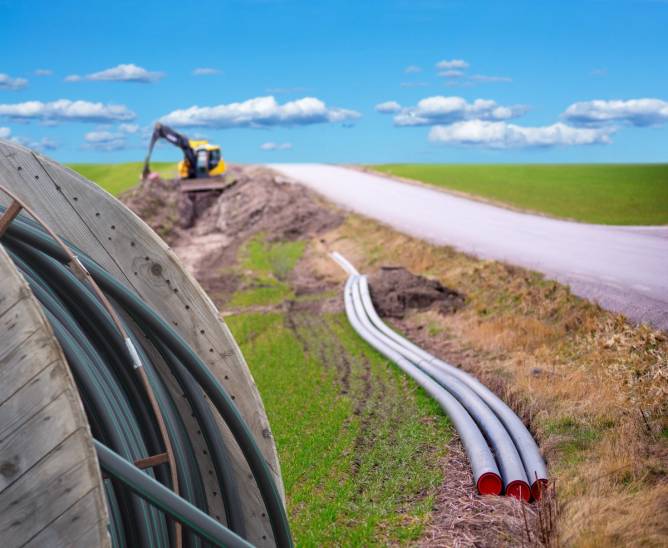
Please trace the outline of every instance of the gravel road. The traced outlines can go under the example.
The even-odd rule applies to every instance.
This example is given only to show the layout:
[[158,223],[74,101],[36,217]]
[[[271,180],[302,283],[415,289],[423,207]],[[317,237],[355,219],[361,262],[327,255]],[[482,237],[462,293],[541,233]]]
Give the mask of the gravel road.
[[575,294],[597,302],[604,308],[622,313],[637,322],[644,322],[668,331],[668,227],[627,227],[594,225],[557,220],[513,211],[460,197],[442,191],[341,167],[321,164],[271,164],[274,170],[311,188],[337,204],[385,223],[405,233],[439,244],[449,245],[478,257],[494,259],[529,268],[543,273],[548,277],[569,285]]

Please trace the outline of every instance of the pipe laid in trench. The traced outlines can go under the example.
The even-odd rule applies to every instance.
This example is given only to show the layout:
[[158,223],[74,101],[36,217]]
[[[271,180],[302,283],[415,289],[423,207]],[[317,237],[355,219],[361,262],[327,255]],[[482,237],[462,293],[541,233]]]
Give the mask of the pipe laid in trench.
[[437,358],[389,328],[380,318],[372,305],[366,278],[359,284],[364,298],[368,305],[366,309],[370,320],[378,330],[404,348],[402,356],[414,355],[419,361],[418,365],[423,366],[428,364],[464,384],[477,394],[496,415],[503,425],[512,439],[522,460],[527,478],[531,487],[531,493],[535,499],[539,499],[547,484],[547,466],[533,437],[523,422],[508,405],[488,388],[473,376],[444,361]]
[[363,311],[367,318],[366,327],[389,347],[402,355],[431,377],[458,400],[461,405],[467,410],[482,432],[492,449],[502,477],[506,494],[520,498],[529,499],[530,492],[521,458],[510,436],[498,418],[479,396],[463,383],[455,378],[446,374],[434,366],[420,359],[412,352],[408,351],[402,346],[378,330],[370,320],[369,312],[373,307],[368,291],[367,280],[365,276],[359,276],[355,278],[353,291],[358,292]]
[[[494,451],[506,488],[506,494],[525,500],[533,496],[538,500],[547,482],[547,473],[544,461],[533,438],[519,417],[498,397],[474,377],[438,359],[399,335],[384,324],[375,311],[370,296],[366,277],[360,275],[353,265],[336,251],[330,255],[350,276],[349,281],[354,292],[358,293],[361,303],[358,324],[392,351],[434,379],[464,406],[483,432]],[[527,480],[532,484],[530,490]]]
[[504,486],[494,457],[482,433],[465,408],[446,390],[428,375],[422,371],[374,334],[364,311],[359,293],[353,289],[358,277],[354,274],[349,277],[344,290],[345,310],[350,323],[362,338],[411,377],[435,399],[453,423],[459,434],[470,462],[477,489],[482,494],[500,494]]

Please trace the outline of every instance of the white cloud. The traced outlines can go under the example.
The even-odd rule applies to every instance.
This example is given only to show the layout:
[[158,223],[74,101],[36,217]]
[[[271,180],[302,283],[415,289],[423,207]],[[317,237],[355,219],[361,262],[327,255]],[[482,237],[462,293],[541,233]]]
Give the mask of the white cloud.
[[417,88],[426,87],[429,85],[427,82],[421,81],[417,81],[419,82],[403,82],[399,85],[403,88]]
[[260,148],[265,151],[289,150],[293,148],[292,143],[287,143],[289,142],[283,143],[267,142],[260,145]]
[[94,150],[107,151],[121,150],[127,147],[127,142],[124,134],[120,133],[115,133],[106,130],[102,131],[94,131],[86,133],[84,137],[85,142],[81,148]]
[[74,101],[66,99],[61,99],[53,102],[30,101],[12,104],[0,104],[0,116],[18,121],[39,120],[48,124],[66,121],[93,122],[128,121],[136,118],[135,113],[131,111],[124,105],[107,104],[99,102],[93,102],[78,100]]
[[404,70],[405,73],[410,74],[414,74],[422,72],[422,68],[418,66],[414,65],[409,65],[411,66],[407,66]]
[[429,140],[436,143],[459,145],[478,146],[497,149],[602,144],[607,144],[611,142],[610,136],[614,131],[613,129],[577,128],[558,123],[549,126],[531,127],[520,126],[503,122],[492,122],[479,119],[459,122],[446,126],[436,126],[431,129],[429,135]]
[[434,96],[423,99],[414,107],[403,108],[394,116],[394,124],[398,126],[418,126],[442,124],[448,124],[465,120],[478,119],[492,121],[504,120],[517,117],[525,113],[527,109],[524,105],[500,106],[494,100],[477,99],[471,103],[460,97],[454,96]]
[[469,67],[469,63],[463,60],[459,59],[453,59],[451,60],[442,60],[436,64],[437,69],[442,70],[459,69],[463,70]]
[[34,75],[40,77],[45,77],[53,75],[53,71],[50,69],[37,69],[34,71]]
[[459,78],[463,76],[464,72],[460,70],[444,70],[446,71],[439,72],[439,76],[447,78]]
[[198,67],[200,68],[195,68],[193,71],[193,75],[198,76],[208,76],[217,75],[222,73],[223,72],[219,70],[214,68],[206,67]]
[[273,96],[255,98],[240,102],[207,107],[193,106],[186,109],[176,110],[161,118],[161,122],[178,127],[214,127],[218,128],[247,127],[256,128],[283,125],[281,126],[303,125],[319,123],[341,123],[357,119],[361,116],[358,112],[346,109],[329,107],[321,100],[313,97],[306,97],[297,100],[279,104]]
[[0,138],[5,139],[9,138],[9,137],[11,134],[11,129],[7,127],[0,127]]
[[574,103],[568,107],[562,116],[565,120],[575,125],[590,126],[596,126],[622,123],[640,127],[658,125],[668,122],[668,102],[654,98],[642,98],[627,100],[597,100]]
[[129,134],[135,134],[139,132],[140,128],[140,126],[136,124],[125,124],[125,123],[119,125],[119,130],[124,133]]
[[45,137],[39,140],[18,136],[10,138],[12,141],[17,143],[28,148],[34,149],[39,151],[50,150],[54,150],[58,148],[59,144],[58,142],[52,139]]
[[394,101],[388,101],[377,104],[374,109],[378,112],[387,114],[388,113],[395,113],[401,111],[401,106],[398,102]]
[[512,78],[503,76],[493,76],[478,74],[469,77],[470,81],[481,83],[508,83],[512,82]]
[[64,81],[71,82],[78,82],[82,80],[99,81],[111,81],[128,82],[149,83],[157,81],[164,77],[164,73],[148,71],[142,67],[132,64],[120,64],[115,67],[107,69],[83,76],[74,74],[66,77]]
[[14,91],[22,89],[26,87],[28,83],[27,79],[23,78],[16,77],[16,78],[0,72],[0,90],[10,90]]

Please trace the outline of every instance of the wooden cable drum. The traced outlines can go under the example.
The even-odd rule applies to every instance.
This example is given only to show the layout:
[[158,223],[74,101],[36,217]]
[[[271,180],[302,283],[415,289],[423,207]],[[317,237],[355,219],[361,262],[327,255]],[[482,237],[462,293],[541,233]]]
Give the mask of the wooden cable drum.
[[[34,545],[67,545],[106,546],[110,542],[106,530],[108,520],[99,468],[85,414],[66,362],[36,299],[0,244],[0,539],[10,539],[9,546]],[[244,358],[214,304],[169,248],[141,219],[108,193],[76,173],[20,145],[0,140],[0,182],[34,211],[54,232],[80,249],[168,321],[207,366],[230,395],[251,432],[284,500],[284,495],[276,449],[262,402]],[[223,420],[214,412],[230,455],[232,472],[238,483],[247,541],[259,546],[274,546],[272,530],[261,496],[247,462]],[[212,464],[189,407],[157,351],[150,352],[175,401],[202,470],[212,470]],[[225,511],[216,484],[204,482],[209,515],[224,522]],[[12,200],[0,194],[0,205],[9,206]],[[76,521],[76,530],[63,524]]]

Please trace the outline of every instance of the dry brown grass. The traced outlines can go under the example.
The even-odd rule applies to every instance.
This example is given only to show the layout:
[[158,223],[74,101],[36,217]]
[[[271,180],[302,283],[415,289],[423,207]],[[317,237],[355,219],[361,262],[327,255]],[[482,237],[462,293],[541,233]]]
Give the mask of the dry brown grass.
[[668,500],[666,424],[666,403],[668,399],[668,343],[665,335],[645,326],[632,326],[623,318],[571,295],[567,288],[531,272],[492,261],[482,261],[405,236],[372,221],[351,215],[344,224],[314,244],[312,262],[324,278],[343,279],[326,256],[326,251],[336,249],[348,257],[362,272],[370,273],[381,265],[401,265],[416,273],[431,276],[468,296],[466,309],[445,318],[433,312],[415,314],[401,326],[423,345],[475,373],[501,394],[525,416],[540,443],[558,487],[559,518],[553,540],[568,546],[668,545]]

